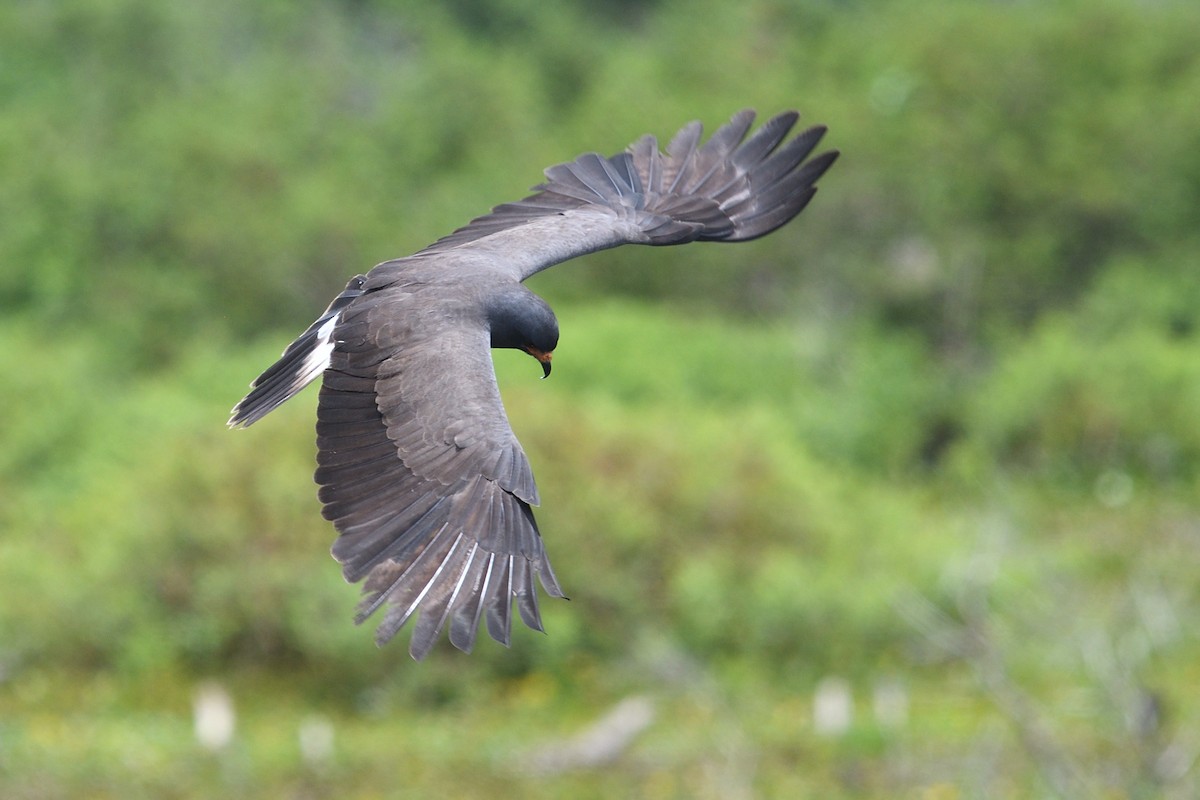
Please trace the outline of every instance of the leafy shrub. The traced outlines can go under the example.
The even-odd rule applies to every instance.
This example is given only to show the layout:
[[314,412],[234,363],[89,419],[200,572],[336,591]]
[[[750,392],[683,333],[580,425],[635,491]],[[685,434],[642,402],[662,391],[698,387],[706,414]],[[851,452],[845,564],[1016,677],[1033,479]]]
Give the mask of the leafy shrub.
[[1200,400],[1200,363],[1195,356],[1197,310],[1200,299],[1196,282],[1157,276],[1148,265],[1135,261],[1115,266],[1087,297],[1077,314],[1051,316],[1040,323],[1033,334],[1001,361],[974,397],[968,425],[975,438],[976,454],[1016,469],[1030,469],[1045,475],[1091,480],[1106,469],[1131,472],[1161,481],[1188,481],[1200,465],[1200,435],[1193,420]]

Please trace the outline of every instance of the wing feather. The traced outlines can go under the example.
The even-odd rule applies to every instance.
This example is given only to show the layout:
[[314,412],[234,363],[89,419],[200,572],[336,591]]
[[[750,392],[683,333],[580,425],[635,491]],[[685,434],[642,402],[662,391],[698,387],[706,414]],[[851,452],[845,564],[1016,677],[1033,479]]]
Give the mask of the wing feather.
[[533,575],[538,575],[546,592],[562,594],[549,564],[528,501],[537,497],[528,463],[509,426],[491,367],[486,330],[449,325],[436,336],[410,337],[396,319],[411,320],[417,309],[428,309],[427,298],[412,292],[392,292],[390,297],[373,297],[345,310],[345,324],[363,337],[334,351],[318,405],[318,480],[324,513],[340,532],[331,550],[349,581],[364,580],[364,596],[356,617],[358,622],[387,607],[375,637],[385,643],[416,616],[409,649],[413,658],[424,659],[448,625],[454,646],[470,651],[481,621],[487,620],[489,632],[507,645],[511,638],[511,605],[516,602],[522,619],[541,631]]
[[419,255],[455,254],[485,259],[492,269],[520,280],[574,256],[627,243],[659,245],[680,244],[696,240],[745,241],[766,234],[793,218],[806,204],[814,184],[838,156],[834,150],[803,163],[825,133],[824,126],[813,126],[786,140],[800,116],[791,110],[770,119],[747,138],[756,115],[750,110],[739,112],[701,145],[702,126],[697,122],[687,124],[673,137],[662,155],[653,136],[642,136],[624,152],[605,158],[592,152],[545,170],[547,180],[520,202],[503,204],[426,248]]
[[454,611],[449,634],[450,641],[456,648],[469,653],[473,648],[476,635],[482,618],[484,598],[491,596],[491,591],[494,584],[491,579],[497,555],[488,552],[485,559],[476,559],[464,573],[468,590],[465,594],[461,595],[463,599]]

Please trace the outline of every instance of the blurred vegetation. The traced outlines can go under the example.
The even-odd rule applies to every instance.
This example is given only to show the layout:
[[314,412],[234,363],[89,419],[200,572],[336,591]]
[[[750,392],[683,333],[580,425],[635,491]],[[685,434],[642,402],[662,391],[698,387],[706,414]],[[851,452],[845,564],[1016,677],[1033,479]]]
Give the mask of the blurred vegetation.
[[[1200,6],[1181,0],[1022,3],[789,0],[534,3],[524,0],[161,3],[151,0],[19,0],[0,7],[0,527],[0,797],[109,797],[614,797],[1196,797],[1200,748],[1200,581],[1200,227]],[[646,131],[665,139],[693,117],[712,128],[746,105],[766,113],[797,106],[844,154],[798,222],[754,245],[611,250],[541,275],[532,284],[556,306],[564,332],[553,379],[542,383],[525,357],[496,354],[507,406],[547,498],[538,520],[570,603],[544,602],[547,637],[521,629],[511,651],[486,643],[468,658],[444,645],[419,666],[349,623],[356,596],[324,553],[332,539],[312,487],[312,392],[245,434],[221,424],[246,385],[356,271],[416,249],[537,182],[542,168],[590,149],[613,153]],[[651,699],[655,720],[612,764],[552,769],[543,754],[631,695]],[[192,736],[192,691],[205,680],[226,686],[239,714],[233,743],[211,754]],[[857,703],[847,728],[820,721],[822,687],[847,685]],[[330,751],[303,743],[330,729]]]

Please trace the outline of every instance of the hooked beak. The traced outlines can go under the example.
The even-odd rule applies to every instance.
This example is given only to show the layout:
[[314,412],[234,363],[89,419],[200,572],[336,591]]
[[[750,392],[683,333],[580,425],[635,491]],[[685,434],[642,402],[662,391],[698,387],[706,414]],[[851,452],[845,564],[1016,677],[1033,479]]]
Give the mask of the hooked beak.
[[543,370],[543,380],[551,374],[551,360],[553,355],[553,351],[541,351],[531,347],[526,349],[527,352],[541,363]]

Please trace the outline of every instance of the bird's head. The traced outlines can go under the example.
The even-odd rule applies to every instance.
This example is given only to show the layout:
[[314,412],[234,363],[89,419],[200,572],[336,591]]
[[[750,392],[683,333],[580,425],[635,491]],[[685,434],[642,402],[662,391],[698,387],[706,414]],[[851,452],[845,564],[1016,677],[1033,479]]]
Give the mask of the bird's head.
[[487,306],[492,348],[520,349],[537,359],[542,365],[544,377],[548,377],[551,371],[551,359],[558,342],[559,331],[556,317],[546,302],[522,285],[517,286],[491,296]]

